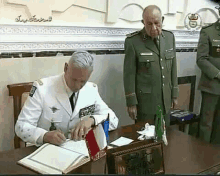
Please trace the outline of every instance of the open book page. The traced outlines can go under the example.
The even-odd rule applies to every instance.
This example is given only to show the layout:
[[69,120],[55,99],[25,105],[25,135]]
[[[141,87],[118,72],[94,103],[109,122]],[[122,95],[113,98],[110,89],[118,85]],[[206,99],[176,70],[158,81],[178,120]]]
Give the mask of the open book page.
[[89,154],[87,146],[85,140],[75,141],[68,139],[67,139],[65,143],[62,144],[58,147],[60,147],[71,150],[75,152],[77,152],[83,154],[87,156],[89,156]]
[[60,146],[56,146],[51,144],[45,144],[43,145],[30,155],[26,157],[19,161],[18,162],[18,163],[28,167],[38,172],[45,174],[61,174],[67,172],[64,170],[68,169],[68,170],[73,167],[74,168],[80,164],[80,165],[84,164],[80,161],[88,162],[90,160],[88,154],[88,150],[86,146],[85,141],[76,141],[78,142],[67,140],[65,143]]

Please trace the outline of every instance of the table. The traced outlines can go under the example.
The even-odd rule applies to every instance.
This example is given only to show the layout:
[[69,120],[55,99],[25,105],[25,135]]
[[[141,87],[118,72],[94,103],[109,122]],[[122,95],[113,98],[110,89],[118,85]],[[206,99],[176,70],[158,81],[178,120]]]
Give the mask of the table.
[[[168,174],[195,174],[204,172],[208,174],[210,170],[215,172],[220,171],[220,145],[212,145],[201,141],[195,138],[175,129],[174,130],[171,125],[167,130],[168,146],[164,146],[164,151],[165,173]],[[22,166],[16,164],[17,161],[28,155],[38,148],[34,146],[23,148],[8,151],[0,152],[0,173],[3,174],[36,174],[36,173]],[[110,133],[110,141],[113,141],[122,136],[137,140],[138,134],[136,131],[141,129],[144,125],[144,123],[139,123],[135,124],[121,127],[111,132]],[[82,173],[101,174],[105,173],[106,160],[105,156],[99,160],[94,162],[90,162],[76,169],[73,173]]]

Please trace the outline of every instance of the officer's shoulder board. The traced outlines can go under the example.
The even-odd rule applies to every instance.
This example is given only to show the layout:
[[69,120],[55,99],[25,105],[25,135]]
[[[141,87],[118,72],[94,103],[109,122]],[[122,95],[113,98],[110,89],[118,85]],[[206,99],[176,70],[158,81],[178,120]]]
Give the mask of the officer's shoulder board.
[[127,34],[126,36],[129,38],[136,35],[140,33],[140,31],[135,31],[135,32]]
[[[37,89],[37,87],[33,85],[29,93],[29,96],[33,97],[34,94]],[[43,84],[43,82],[39,79],[35,81],[38,82],[38,83],[41,87]]]
[[162,29],[162,32],[168,32],[172,34],[173,36],[173,32],[171,31]]
[[205,29],[212,26],[214,24],[209,24],[211,25],[203,26],[202,29]]
[[30,97],[34,97],[33,96],[37,88],[36,86],[32,86],[31,90],[30,90],[29,95]]
[[43,84],[43,82],[39,79],[37,80],[36,80],[41,87]]

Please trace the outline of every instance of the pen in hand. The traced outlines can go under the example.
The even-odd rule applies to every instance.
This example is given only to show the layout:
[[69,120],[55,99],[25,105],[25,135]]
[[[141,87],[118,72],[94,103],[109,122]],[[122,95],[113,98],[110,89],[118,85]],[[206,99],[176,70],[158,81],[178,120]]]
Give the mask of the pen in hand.
[[58,133],[59,132],[65,137],[63,138],[62,136],[62,139],[65,143],[66,139],[66,138],[63,131],[60,129],[58,129]]

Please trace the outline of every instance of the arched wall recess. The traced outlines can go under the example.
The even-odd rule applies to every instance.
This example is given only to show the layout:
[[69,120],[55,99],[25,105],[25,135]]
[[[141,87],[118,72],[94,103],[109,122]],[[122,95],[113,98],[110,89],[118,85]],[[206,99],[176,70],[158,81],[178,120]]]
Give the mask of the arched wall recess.
[[[147,6],[148,5],[150,5],[150,2],[141,0],[119,0],[121,1],[117,0],[108,0],[108,7],[107,22],[112,23],[118,22],[117,21],[118,17],[119,19],[120,14],[124,7],[128,7],[131,3],[131,5],[134,4],[138,5],[143,8]],[[117,7],[118,8],[113,8],[113,7]]]
[[140,5],[138,4],[132,3],[130,4],[129,4],[123,7],[120,13],[119,18],[130,22],[134,22],[141,21],[142,19],[142,13],[144,8]]
[[[205,25],[207,25],[215,22],[219,17],[215,10],[214,10],[210,8],[203,8],[199,9],[196,13],[198,13],[202,18],[203,27]],[[211,15],[211,19],[210,17]]]

